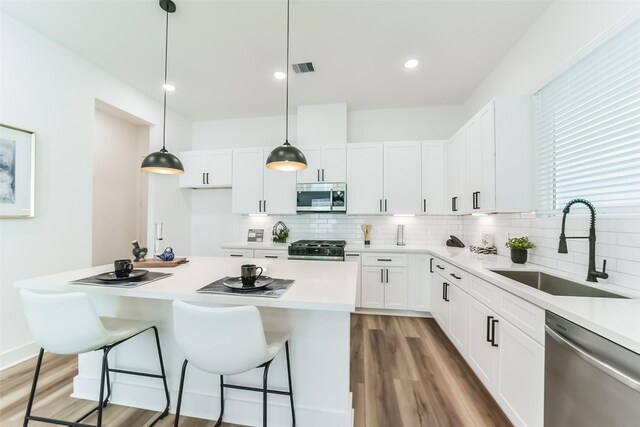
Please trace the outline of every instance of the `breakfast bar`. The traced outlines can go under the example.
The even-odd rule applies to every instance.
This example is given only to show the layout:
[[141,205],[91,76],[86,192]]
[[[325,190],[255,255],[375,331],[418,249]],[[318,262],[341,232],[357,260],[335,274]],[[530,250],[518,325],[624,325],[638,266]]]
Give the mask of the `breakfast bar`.
[[[350,313],[355,310],[357,275],[357,266],[350,263],[325,263],[309,261],[191,257],[189,263],[171,269],[157,268],[148,271],[170,273],[168,277],[133,288],[76,284],[69,282],[113,270],[112,264],[17,281],[16,288],[53,292],[84,292],[89,294],[100,316],[153,321],[159,330],[171,398],[170,412],[174,413],[183,357],[177,347],[174,336],[171,305],[174,300],[209,306],[229,306],[252,305],[258,307],[266,330],[270,332],[286,332],[290,334],[292,372],[297,424],[305,426],[350,426],[352,417],[351,395],[349,389]],[[239,276],[241,264],[256,264],[264,268],[264,274],[275,278],[295,280],[293,284],[281,297],[272,298],[246,294],[203,294],[195,291],[225,276]],[[206,419],[217,419],[220,407],[217,376],[193,369],[188,370],[180,414]],[[164,392],[161,384],[151,378],[126,376],[115,373],[112,377],[112,403],[152,410],[161,410],[164,402]],[[120,346],[111,354],[110,365],[121,369],[154,371],[159,368],[151,334],[145,333]],[[260,394],[231,389],[225,392],[225,422],[243,425],[257,425],[262,423],[262,402]],[[80,354],[78,374],[74,379],[73,397],[94,400],[98,399],[101,352]],[[292,424],[288,396],[269,395],[269,426],[288,426]],[[269,376],[269,389],[287,390],[287,375],[284,355],[278,354],[272,365]],[[229,383],[260,387],[263,370],[257,369],[246,373],[228,377]],[[234,328],[232,324],[222,327]]]

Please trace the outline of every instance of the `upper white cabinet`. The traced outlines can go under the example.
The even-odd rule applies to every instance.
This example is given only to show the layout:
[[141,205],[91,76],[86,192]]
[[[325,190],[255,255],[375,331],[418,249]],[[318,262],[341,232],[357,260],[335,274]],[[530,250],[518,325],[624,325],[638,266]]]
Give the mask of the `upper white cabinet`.
[[297,173],[297,183],[304,183],[329,182],[346,182],[346,145],[340,146],[303,147],[301,148],[307,160],[308,168]]
[[275,171],[265,168],[266,159],[271,150],[270,148],[256,148],[240,149],[234,150],[233,165],[232,212],[242,214],[255,214],[259,213],[278,214],[296,214],[296,176],[294,172]]
[[421,142],[405,142],[347,144],[347,190],[348,199],[347,208],[349,214],[417,214],[422,212],[422,171]]
[[223,188],[232,186],[232,150],[204,150],[181,152],[179,156],[183,164],[185,171],[179,178],[179,186],[182,188]]
[[384,143],[384,189],[383,212],[391,214],[407,214],[418,213],[422,212],[421,195],[421,164],[421,142],[394,142],[392,143]]
[[445,204],[445,141],[427,141],[422,144],[422,183],[421,187],[422,195],[422,199],[421,214],[444,214],[448,213]]
[[493,100],[475,115],[454,135],[447,149],[447,189],[451,212],[462,214],[488,212],[522,212],[531,211],[533,204],[532,149],[532,115],[531,100],[528,96],[514,98],[498,98]]
[[356,144],[347,144],[347,214],[362,214],[383,213],[382,198],[383,200],[383,144],[379,143],[360,143]]

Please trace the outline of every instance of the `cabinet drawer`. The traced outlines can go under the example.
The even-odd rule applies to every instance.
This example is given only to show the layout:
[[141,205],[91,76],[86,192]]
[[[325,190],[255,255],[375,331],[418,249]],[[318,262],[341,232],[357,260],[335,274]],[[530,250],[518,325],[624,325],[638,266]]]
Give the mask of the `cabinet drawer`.
[[472,275],[469,275],[468,285],[469,285],[468,291],[470,295],[483,304],[491,309],[491,310],[498,311],[500,296],[500,289],[494,285],[484,280],[478,278]]
[[498,312],[502,317],[510,322],[519,329],[531,337],[539,343],[544,345],[544,336],[545,314],[544,310],[520,298],[505,291],[498,289],[499,293],[499,303]]
[[254,256],[254,251],[252,250],[246,250],[240,249],[238,250],[225,250],[224,252],[224,256],[227,257],[238,257],[253,258]]
[[447,268],[448,264],[441,260],[442,259],[434,258],[433,265],[433,271],[438,274],[440,275],[444,278],[446,278],[447,274]]
[[449,282],[454,284],[459,287],[466,292],[470,291],[469,290],[469,274],[465,271],[451,265],[452,264],[446,264],[446,275],[444,276]]
[[288,259],[288,253],[287,251],[277,250],[255,250],[254,255],[255,258],[278,259]]
[[407,254],[373,253],[365,253],[362,257],[362,265],[365,266],[401,266],[399,267],[407,266]]

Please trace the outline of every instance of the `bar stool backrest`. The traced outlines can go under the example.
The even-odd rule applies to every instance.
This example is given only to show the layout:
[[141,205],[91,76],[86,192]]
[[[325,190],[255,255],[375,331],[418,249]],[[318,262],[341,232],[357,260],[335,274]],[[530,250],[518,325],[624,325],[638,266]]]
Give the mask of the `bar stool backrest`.
[[107,338],[107,334],[97,313],[87,294],[78,292],[59,294],[36,293],[26,290],[21,290],[21,296],[29,327],[33,336],[40,346],[49,352],[61,354],[76,354],[96,349]]
[[208,307],[198,306],[179,301],[173,301],[174,328],[175,336],[178,344],[188,361],[199,369],[212,373],[225,375],[240,373],[255,368],[268,360],[269,355],[260,314],[257,308],[252,306],[226,307]]

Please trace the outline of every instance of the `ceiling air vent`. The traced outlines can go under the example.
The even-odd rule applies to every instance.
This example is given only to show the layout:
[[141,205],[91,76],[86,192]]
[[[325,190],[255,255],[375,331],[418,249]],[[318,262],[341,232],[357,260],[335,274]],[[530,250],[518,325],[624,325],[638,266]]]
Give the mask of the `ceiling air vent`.
[[292,69],[293,67],[294,72],[299,74],[302,73],[310,73],[315,71],[314,66],[312,62],[305,62],[307,63],[302,63],[292,64]]

